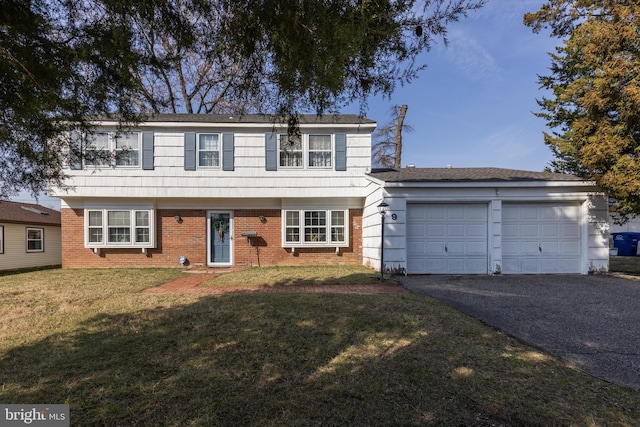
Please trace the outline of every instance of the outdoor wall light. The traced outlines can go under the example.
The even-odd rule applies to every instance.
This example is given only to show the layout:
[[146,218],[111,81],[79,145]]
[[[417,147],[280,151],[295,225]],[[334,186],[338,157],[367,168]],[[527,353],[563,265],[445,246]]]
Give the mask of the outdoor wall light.
[[181,223],[182,221],[182,219],[180,215],[175,215],[174,218],[175,219],[177,223]]
[[267,220],[265,216],[263,215],[261,215],[258,217],[261,223],[264,224],[268,221]]

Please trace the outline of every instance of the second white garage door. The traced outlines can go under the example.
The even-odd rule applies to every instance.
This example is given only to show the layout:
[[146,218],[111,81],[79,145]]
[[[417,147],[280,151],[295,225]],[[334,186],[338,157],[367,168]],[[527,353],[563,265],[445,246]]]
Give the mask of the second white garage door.
[[502,217],[503,259],[503,273],[507,274],[546,273],[580,273],[581,245],[581,229],[580,225],[581,209],[580,204],[503,204]]
[[486,274],[488,270],[487,230],[488,226],[488,206],[484,204],[408,204],[407,209],[407,273],[412,274]]

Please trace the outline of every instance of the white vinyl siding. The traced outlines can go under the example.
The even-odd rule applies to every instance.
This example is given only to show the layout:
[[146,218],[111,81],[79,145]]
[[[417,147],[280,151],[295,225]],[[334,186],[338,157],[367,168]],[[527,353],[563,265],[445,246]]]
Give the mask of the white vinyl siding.
[[348,240],[348,230],[346,226],[346,220],[348,212],[344,210],[317,210],[288,210],[284,211],[284,247],[307,246],[343,246],[347,244]]
[[[310,199],[345,198],[352,200],[366,197],[367,179],[365,173],[369,171],[371,154],[371,136],[368,130],[354,130],[346,134],[347,146],[346,160],[348,167],[343,171],[336,172],[335,134],[332,136],[334,168],[318,167],[308,168],[305,163],[299,168],[279,166],[278,139],[274,144],[274,169],[277,173],[265,169],[265,129],[242,131],[211,126],[211,130],[189,128],[173,131],[154,129],[154,169],[145,171],[140,167],[109,167],[99,168],[89,167],[69,173],[68,185],[74,188],[73,195],[58,188],[51,190],[58,196],[70,201],[82,198],[124,198],[132,200],[155,198],[220,198],[251,199],[258,196],[265,199],[298,198]],[[233,171],[224,171],[222,157],[220,169],[198,168],[197,133],[218,133],[224,136],[228,130],[234,130],[234,140]],[[185,170],[185,134],[193,129],[193,170]],[[319,135],[325,130],[314,130],[307,133]],[[82,208],[100,207],[93,204]]]
[[33,252],[44,252],[44,228],[26,228],[26,252],[30,253]]
[[86,247],[153,247],[154,237],[153,226],[153,210],[105,209],[92,209],[85,212],[85,225]]

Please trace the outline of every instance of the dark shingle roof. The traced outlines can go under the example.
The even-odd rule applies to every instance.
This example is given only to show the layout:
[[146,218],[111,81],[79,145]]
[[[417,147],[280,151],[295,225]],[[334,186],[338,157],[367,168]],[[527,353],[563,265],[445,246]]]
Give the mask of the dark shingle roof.
[[[282,124],[287,123],[288,117],[278,115],[256,114],[235,115],[233,114],[156,114],[145,119],[146,122],[176,122],[215,123],[236,123],[269,124]],[[325,114],[321,116],[312,114],[308,115],[299,115],[300,124],[376,124],[374,120],[369,119],[353,114]],[[99,119],[107,119],[103,117]]]
[[404,168],[399,170],[389,169],[373,169],[369,175],[374,178],[387,182],[493,182],[497,181],[502,182],[533,181],[583,181],[583,179],[573,175],[562,174],[546,172],[538,172],[496,168]]
[[0,222],[48,225],[56,225],[60,226],[61,222],[61,214],[59,211],[35,204],[23,203],[0,200]]

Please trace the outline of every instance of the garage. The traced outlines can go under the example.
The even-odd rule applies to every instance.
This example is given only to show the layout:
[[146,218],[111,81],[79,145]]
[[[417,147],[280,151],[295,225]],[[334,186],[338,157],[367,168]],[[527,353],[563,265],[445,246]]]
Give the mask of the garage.
[[550,273],[579,273],[581,269],[581,206],[576,203],[504,203],[502,211],[503,274]]
[[488,270],[488,257],[487,228],[488,204],[407,204],[407,270],[409,274],[486,274]]
[[[409,168],[373,170],[368,176],[374,189],[367,196],[363,216],[363,263],[373,268],[408,274],[596,274],[608,271],[609,255],[608,197],[594,183],[568,174],[493,168]],[[382,200],[388,204],[384,217],[379,210]]]

